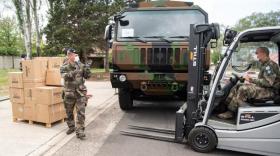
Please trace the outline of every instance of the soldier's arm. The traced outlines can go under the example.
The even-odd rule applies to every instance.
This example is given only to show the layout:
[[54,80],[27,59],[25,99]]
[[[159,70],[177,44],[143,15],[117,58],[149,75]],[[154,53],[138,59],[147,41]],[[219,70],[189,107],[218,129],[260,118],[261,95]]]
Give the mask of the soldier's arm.
[[273,87],[273,85],[276,79],[276,75],[277,76],[275,71],[274,71],[273,67],[270,66],[266,68],[264,72],[263,78],[257,79],[253,79],[252,82],[253,83],[259,86],[264,87]]
[[83,77],[86,79],[90,78],[92,74],[90,70],[90,67],[85,65],[84,64],[83,73]]
[[67,65],[65,63],[62,67],[61,65],[60,71],[61,75],[64,79],[73,79],[74,77],[74,72],[72,71],[68,71]]

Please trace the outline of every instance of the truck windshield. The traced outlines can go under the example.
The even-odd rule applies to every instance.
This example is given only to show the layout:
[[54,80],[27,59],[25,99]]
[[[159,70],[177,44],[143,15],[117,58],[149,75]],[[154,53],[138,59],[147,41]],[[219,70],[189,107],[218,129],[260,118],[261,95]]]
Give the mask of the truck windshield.
[[[131,11],[123,13],[122,17],[118,23],[117,40],[133,40],[133,38],[142,38],[146,40],[158,40],[162,41],[162,37],[167,38],[170,40],[183,40],[189,37],[189,31],[190,24],[202,24],[206,22],[206,19],[204,14],[198,10],[155,10],[151,11],[144,10],[140,11]],[[153,37],[157,35],[159,37]]]

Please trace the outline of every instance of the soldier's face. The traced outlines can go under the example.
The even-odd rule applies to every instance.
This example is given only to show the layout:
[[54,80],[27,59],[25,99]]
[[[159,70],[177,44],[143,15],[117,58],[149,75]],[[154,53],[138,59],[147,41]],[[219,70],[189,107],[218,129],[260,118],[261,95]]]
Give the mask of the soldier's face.
[[68,55],[68,59],[72,62],[76,61],[75,60],[76,53],[75,55],[75,53],[71,53]]
[[262,62],[266,59],[266,55],[261,49],[257,49],[256,52],[257,57],[260,62]]

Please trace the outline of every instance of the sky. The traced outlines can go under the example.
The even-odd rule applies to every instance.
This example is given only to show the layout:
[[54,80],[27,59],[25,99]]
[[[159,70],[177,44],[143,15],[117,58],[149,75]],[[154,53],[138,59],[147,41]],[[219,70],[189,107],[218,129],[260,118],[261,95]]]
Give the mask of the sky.
[[[238,20],[242,18],[250,15],[255,12],[261,12],[266,13],[272,11],[280,11],[280,0],[187,0],[192,2],[196,5],[198,5],[205,10],[208,14],[209,18],[209,22],[211,23],[215,22],[227,26],[234,26],[238,21]],[[10,16],[14,14],[14,9],[12,4],[12,0],[0,0],[0,14],[3,16]],[[42,13],[46,15],[46,10],[47,6],[45,6],[41,8]],[[41,0],[45,3],[43,4],[46,5],[46,0]],[[45,25],[48,22],[44,21]],[[184,0],[179,0],[182,1],[186,1]]]
[[259,12],[266,13],[272,11],[280,11],[280,0],[190,0],[196,5],[198,5],[205,10],[208,14],[209,18],[209,22],[213,23],[214,22],[225,25],[226,26],[234,26],[238,21],[238,20],[242,18],[250,15],[255,12]]

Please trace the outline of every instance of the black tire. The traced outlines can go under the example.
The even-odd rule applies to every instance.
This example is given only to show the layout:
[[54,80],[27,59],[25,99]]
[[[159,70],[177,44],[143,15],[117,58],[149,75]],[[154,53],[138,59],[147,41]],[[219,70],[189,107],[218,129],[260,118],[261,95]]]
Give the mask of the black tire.
[[128,110],[132,109],[133,105],[133,99],[130,91],[127,89],[120,88],[119,91],[118,95],[119,97],[119,104],[121,109],[124,110]]
[[206,127],[198,127],[192,129],[188,136],[188,142],[192,149],[198,152],[205,153],[209,152],[215,149],[217,145],[217,138],[214,132],[210,129]]

